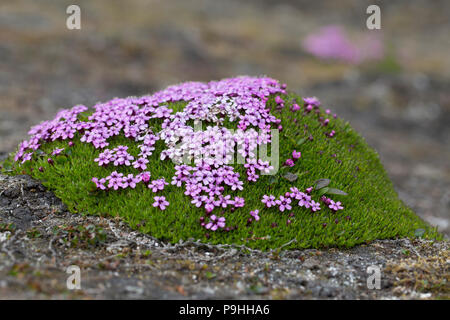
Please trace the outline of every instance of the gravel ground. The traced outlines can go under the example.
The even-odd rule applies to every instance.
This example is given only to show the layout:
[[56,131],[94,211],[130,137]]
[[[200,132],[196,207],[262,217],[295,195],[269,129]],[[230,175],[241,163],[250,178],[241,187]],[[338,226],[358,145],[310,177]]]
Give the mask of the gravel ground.
[[[450,250],[448,241],[437,242],[403,239],[376,241],[347,250],[336,249],[289,251],[277,250],[263,252],[235,246],[211,246],[190,240],[172,245],[131,230],[118,219],[69,214],[62,203],[39,183],[26,176],[0,176],[0,296],[9,299],[185,299],[435,299],[450,298]],[[81,290],[68,290],[66,285],[67,275],[65,271],[69,265],[78,265],[81,270]],[[372,290],[367,288],[367,266],[377,265],[381,271],[381,288]],[[76,235],[80,241],[72,242]]]

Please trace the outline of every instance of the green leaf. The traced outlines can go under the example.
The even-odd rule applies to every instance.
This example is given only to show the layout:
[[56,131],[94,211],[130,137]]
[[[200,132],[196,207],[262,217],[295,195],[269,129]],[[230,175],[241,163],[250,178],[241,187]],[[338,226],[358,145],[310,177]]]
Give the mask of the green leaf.
[[299,146],[304,143],[304,142],[308,139],[304,137],[304,138],[299,139],[296,144],[298,145],[296,146]]
[[320,179],[314,182],[315,186],[316,184],[315,190],[318,190],[328,186],[330,184],[331,180],[329,179]]
[[282,176],[289,181],[292,182],[296,181],[298,177],[296,174],[289,172],[286,173]]
[[327,194],[342,195],[344,196],[349,195],[347,193],[341,190],[334,188],[328,188]]
[[329,188],[327,187],[325,187],[321,189],[320,190],[318,193],[319,196],[321,196],[325,194],[325,192],[326,194]]

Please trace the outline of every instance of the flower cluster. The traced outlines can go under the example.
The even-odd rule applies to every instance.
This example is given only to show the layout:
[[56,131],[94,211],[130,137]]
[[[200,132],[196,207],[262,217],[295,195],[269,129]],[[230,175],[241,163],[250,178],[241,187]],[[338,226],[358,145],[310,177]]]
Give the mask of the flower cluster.
[[298,152],[294,149],[292,153],[292,158],[289,158],[285,161],[284,166],[291,167],[293,167],[295,165],[295,161],[301,158],[301,153],[299,150]]
[[172,185],[185,186],[185,190],[184,194],[192,198],[192,203],[197,207],[203,207],[208,214],[216,207],[224,209],[229,206],[235,208],[243,207],[245,203],[244,198],[238,197],[231,199],[231,195],[224,195],[225,187],[235,190],[243,190],[243,183],[239,179],[239,173],[234,172],[232,167],[228,166],[224,166],[215,170],[209,165],[194,167],[186,165],[180,165],[175,167],[176,171],[172,181]]
[[98,157],[93,160],[98,163],[99,166],[106,166],[110,163],[112,163],[116,166],[120,166],[124,165],[129,167],[134,159],[134,157],[130,155],[127,151],[129,146],[119,146],[111,150],[106,148],[102,153],[100,153]]
[[339,211],[344,209],[340,201],[336,202],[331,199],[324,196],[322,196],[321,199],[322,202],[326,205],[332,210],[335,212]]
[[168,184],[163,177],[160,179],[154,180],[148,185],[148,189],[149,187],[155,193],[159,191],[164,190],[165,185],[169,185]]
[[307,36],[303,42],[303,46],[307,52],[321,59],[328,59],[339,60],[348,63],[356,64],[370,60],[380,60],[384,55],[384,49],[381,37],[377,35],[370,34],[365,36],[364,40],[356,41],[352,41],[346,32],[341,26],[333,25],[328,25],[313,33]]
[[[279,211],[283,212],[292,210],[292,201],[297,200],[297,205],[304,208],[309,209],[313,212],[319,211],[321,210],[320,203],[315,201],[311,197],[312,187],[307,188],[305,192],[301,192],[298,188],[294,187],[290,187],[290,191],[281,196],[277,199],[274,195],[263,195],[261,202],[268,208],[278,206]],[[319,199],[334,212],[344,209],[340,201],[336,202],[324,196]]]
[[[152,171],[149,158],[153,154],[157,140],[164,148],[158,156],[161,161],[171,161],[175,163],[175,173],[171,178],[171,186],[183,189],[193,205],[204,209],[209,220],[201,222],[205,228],[212,231],[225,228],[225,218],[211,214],[216,208],[222,210],[228,208],[232,211],[245,206],[245,198],[230,195],[226,192],[242,191],[244,187],[243,179],[253,183],[263,174],[269,173],[273,168],[269,162],[256,158],[257,147],[271,143],[271,129],[276,128],[282,131],[281,120],[271,114],[266,105],[270,95],[286,94],[286,86],[273,79],[267,78],[240,77],[206,83],[189,82],[169,87],[154,94],[140,97],[116,98],[108,102],[95,104],[93,113],[87,115],[88,108],[80,105],[59,112],[55,119],[41,123],[30,130],[30,139],[21,143],[14,161],[23,163],[32,160],[34,154],[45,142],[69,140],[69,146],[73,145],[75,134],[79,134],[81,143],[91,144],[97,151],[95,162],[100,166],[128,167],[127,170],[136,170],[135,174],[123,174],[116,170],[106,177],[93,177],[92,181],[98,190],[116,190],[129,188],[133,189],[142,183],[155,193],[163,191],[169,183],[163,178],[151,180]],[[307,193],[291,192],[277,198],[265,195],[263,201],[267,207],[278,206],[280,211],[292,210],[293,200],[298,200],[299,204],[314,211],[320,210],[320,206],[308,197]],[[134,155],[125,144],[110,148],[111,138],[122,135],[137,144],[138,151]],[[235,150],[242,159],[246,170],[246,177],[242,177],[230,164],[234,161]],[[310,112],[321,104],[316,98],[304,98],[305,112]],[[164,196],[154,196],[153,207],[165,210],[169,203]],[[173,102],[185,102],[186,106],[181,111],[175,112],[167,104]],[[292,157],[285,164],[292,165],[302,156],[299,151],[293,150]],[[335,211],[343,209],[340,202],[329,202],[329,207]],[[226,122],[235,122],[238,129],[232,130],[222,126]],[[275,99],[278,108],[284,108],[285,101],[278,95]],[[259,221],[259,210],[250,211],[252,221]],[[60,155],[63,149],[54,149],[51,156]],[[200,131],[196,125],[202,122],[208,126]],[[291,111],[300,110],[300,105],[294,104]],[[162,130],[156,133],[154,124]],[[48,158],[50,164],[54,163],[52,159]]]

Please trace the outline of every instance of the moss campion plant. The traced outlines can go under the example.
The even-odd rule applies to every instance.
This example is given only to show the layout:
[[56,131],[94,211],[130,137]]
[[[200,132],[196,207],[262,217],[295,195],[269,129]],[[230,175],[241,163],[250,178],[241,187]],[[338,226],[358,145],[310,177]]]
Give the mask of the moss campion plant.
[[[40,180],[60,198],[73,213],[119,216],[134,228],[161,239],[175,242],[192,238],[211,243],[232,243],[260,249],[277,248],[288,243],[284,248],[299,248],[353,245],[376,239],[421,236],[427,238],[441,237],[436,230],[428,226],[399,200],[375,152],[349,125],[327,109],[323,111],[316,97],[302,97],[286,91],[286,86],[271,78],[238,77],[205,83],[189,82],[169,87],[152,95],[113,100],[95,105],[92,110],[80,105],[59,112],[55,119],[41,123],[30,130],[30,136],[3,165],[3,171],[15,174],[28,174]],[[270,150],[270,158],[257,157],[261,149]],[[280,137],[275,142],[274,131]]]

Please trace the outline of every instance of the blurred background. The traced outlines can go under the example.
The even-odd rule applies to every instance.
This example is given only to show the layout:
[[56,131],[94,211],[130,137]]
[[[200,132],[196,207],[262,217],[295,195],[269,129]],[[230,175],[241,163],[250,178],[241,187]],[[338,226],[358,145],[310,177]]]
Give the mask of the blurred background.
[[[205,81],[240,75],[266,75],[287,83],[289,89],[306,96],[318,96],[323,105],[350,122],[378,152],[401,198],[421,216],[446,234],[450,234],[450,18],[450,0],[371,1],[355,0],[331,1],[289,0],[282,1],[268,0],[152,0],[102,1],[0,0],[0,158],[12,151],[25,136],[30,126],[53,117],[57,110],[79,104],[88,106],[116,97],[147,94],[171,84],[192,80]],[[68,30],[66,26],[66,7],[76,3],[81,9],[81,30]],[[366,26],[366,7],[376,3],[381,9],[381,30],[368,30]]]

